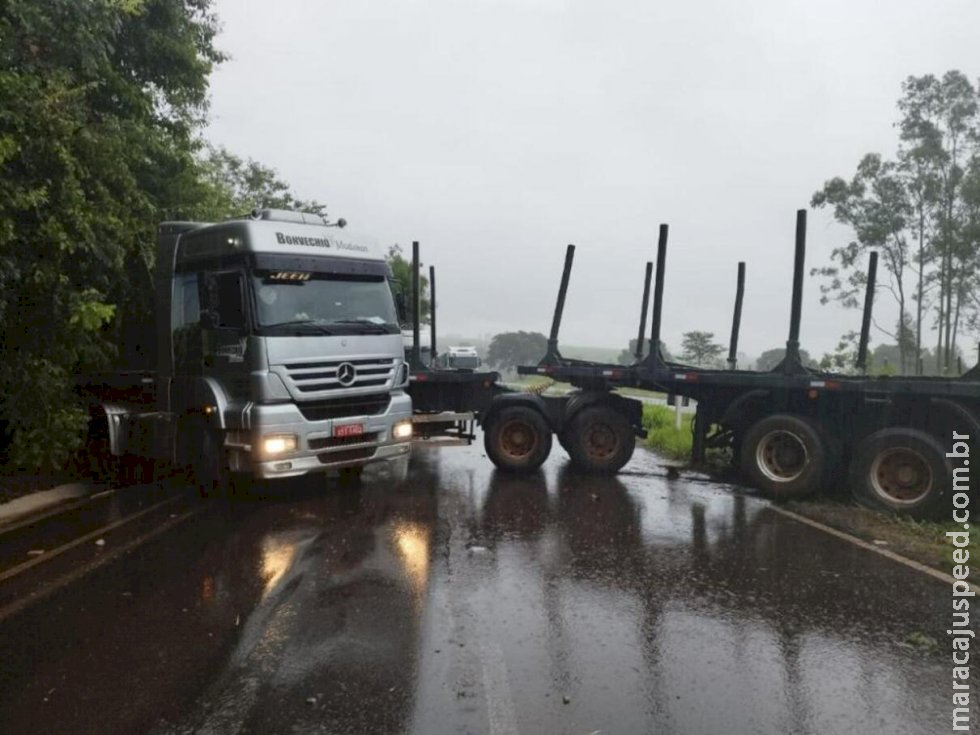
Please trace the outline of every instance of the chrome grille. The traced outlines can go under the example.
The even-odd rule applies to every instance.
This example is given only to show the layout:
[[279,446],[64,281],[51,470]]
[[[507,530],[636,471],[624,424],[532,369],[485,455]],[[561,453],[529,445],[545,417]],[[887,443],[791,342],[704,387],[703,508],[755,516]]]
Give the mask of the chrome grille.
[[372,395],[297,403],[298,409],[307,420],[312,421],[360,416],[380,415],[386,412],[391,402],[391,397],[387,394],[372,394]]
[[289,362],[284,365],[286,377],[293,388],[300,394],[320,393],[325,391],[374,387],[382,387],[389,383],[393,378],[397,360],[393,358],[364,358],[362,359],[341,359],[326,361],[301,361]]

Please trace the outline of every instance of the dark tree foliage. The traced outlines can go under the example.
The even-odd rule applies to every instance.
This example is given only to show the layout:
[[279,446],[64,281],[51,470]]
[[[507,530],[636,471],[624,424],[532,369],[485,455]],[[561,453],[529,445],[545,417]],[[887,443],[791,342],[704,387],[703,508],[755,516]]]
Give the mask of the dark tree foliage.
[[491,340],[487,355],[487,362],[491,365],[504,369],[514,368],[520,365],[534,365],[543,358],[547,349],[547,338],[543,334],[535,332],[518,331],[497,334]]
[[[401,246],[396,244],[390,247],[386,255],[387,262],[391,268],[394,282],[394,290],[396,294],[401,294],[407,306],[407,317],[401,326],[404,330],[413,327],[411,311],[413,302],[412,269],[411,260],[405,258]],[[428,324],[430,320],[430,311],[431,303],[428,295],[429,279],[420,273],[419,278],[420,302],[420,324]]]
[[213,44],[217,23],[205,0],[9,0],[0,6],[0,274],[0,427],[4,431],[8,464],[18,467],[52,467],[64,462],[79,437],[86,418],[72,404],[72,376],[76,371],[105,367],[117,349],[121,313],[147,311],[156,223],[164,219],[197,217],[209,186],[201,177],[195,134],[205,114],[209,73],[223,57]]

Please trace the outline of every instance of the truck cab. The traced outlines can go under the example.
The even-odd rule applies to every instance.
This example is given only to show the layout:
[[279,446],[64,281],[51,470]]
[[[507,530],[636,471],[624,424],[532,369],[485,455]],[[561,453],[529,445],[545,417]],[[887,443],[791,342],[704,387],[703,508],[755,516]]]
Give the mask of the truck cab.
[[227,471],[262,478],[277,478],[363,465],[408,455],[411,435],[411,401],[405,390],[409,379],[388,266],[382,255],[344,238],[319,216],[284,210],[260,210],[245,218],[216,223],[167,222],[160,226],[155,284],[157,316],[157,369],[154,375],[154,410],[138,412],[129,407],[107,406],[114,454],[131,453],[194,466],[203,485],[219,481]]

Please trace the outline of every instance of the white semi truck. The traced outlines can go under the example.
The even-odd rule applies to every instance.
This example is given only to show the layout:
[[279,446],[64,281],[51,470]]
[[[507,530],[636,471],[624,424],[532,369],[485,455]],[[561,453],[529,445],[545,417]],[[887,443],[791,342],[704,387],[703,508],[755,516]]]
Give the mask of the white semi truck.
[[156,326],[155,371],[98,374],[79,381],[82,394],[89,399],[93,443],[112,458],[130,457],[188,467],[203,495],[223,491],[235,477],[281,478],[347,468],[404,457],[410,452],[412,404],[405,390],[409,379],[389,269],[382,255],[343,238],[320,216],[282,210],[260,210],[248,217],[217,223],[168,222],[160,225],[155,276]]

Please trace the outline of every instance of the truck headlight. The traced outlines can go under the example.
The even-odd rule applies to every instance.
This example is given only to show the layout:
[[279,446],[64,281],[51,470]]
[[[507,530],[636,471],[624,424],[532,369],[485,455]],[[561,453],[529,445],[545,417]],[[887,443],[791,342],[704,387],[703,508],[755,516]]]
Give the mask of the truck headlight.
[[393,426],[392,433],[393,438],[397,440],[400,439],[406,439],[411,438],[413,431],[412,423],[407,421],[398,423]]
[[274,434],[263,437],[262,446],[263,454],[268,457],[280,455],[288,452],[292,452],[296,450],[298,442],[296,436],[291,434]]

